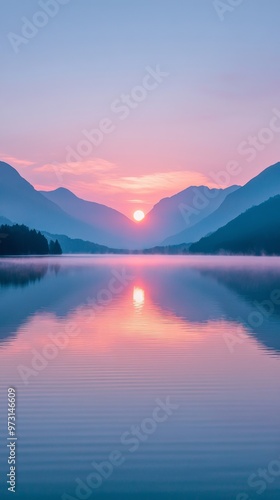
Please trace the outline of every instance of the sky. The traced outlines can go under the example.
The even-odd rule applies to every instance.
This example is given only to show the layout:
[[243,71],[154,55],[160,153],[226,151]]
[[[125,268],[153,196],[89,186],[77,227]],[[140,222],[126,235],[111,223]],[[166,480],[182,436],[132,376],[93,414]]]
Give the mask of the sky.
[[49,190],[64,186],[82,198],[111,206],[131,217],[134,210],[141,209],[146,213],[162,198],[174,194],[191,185],[225,186],[244,183],[268,166],[279,161],[280,115],[279,17],[280,13],[280,0],[23,0],[1,1],[0,35],[1,91],[0,158],[13,166],[38,189]]

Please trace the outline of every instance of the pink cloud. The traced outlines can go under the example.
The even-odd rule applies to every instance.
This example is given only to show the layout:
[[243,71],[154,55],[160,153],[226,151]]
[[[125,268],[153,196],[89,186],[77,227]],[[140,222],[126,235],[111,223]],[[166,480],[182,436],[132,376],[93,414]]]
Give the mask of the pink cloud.
[[209,179],[202,173],[185,170],[181,170],[179,171],[159,172],[137,176],[131,176],[115,178],[106,178],[102,183],[122,191],[135,192],[144,194],[149,193],[168,192],[169,194],[173,194],[191,185],[209,184]]
[[7,155],[3,154],[5,155],[0,155],[1,159],[1,161],[3,161],[9,164],[14,165],[26,167],[34,165],[34,162],[27,160],[19,159],[12,156]]

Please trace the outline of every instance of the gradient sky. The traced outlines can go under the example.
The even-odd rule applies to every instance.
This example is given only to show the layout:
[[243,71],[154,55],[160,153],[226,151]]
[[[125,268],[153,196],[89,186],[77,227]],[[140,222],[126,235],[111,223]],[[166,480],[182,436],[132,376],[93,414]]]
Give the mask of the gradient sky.
[[[245,0],[225,14],[221,21],[211,0],[70,0],[31,38],[19,45],[16,54],[7,35],[12,32],[20,36],[24,24],[22,16],[30,20],[41,8],[38,0],[10,0],[2,3],[0,25],[1,47],[1,116],[0,157],[17,168],[24,177],[40,189],[53,189],[63,185],[82,197],[114,207],[130,216],[135,209],[142,209],[146,212],[162,197],[169,196],[193,184],[222,185],[215,178],[215,173],[225,169],[228,162],[234,160],[239,163],[238,174],[225,179],[224,184],[243,184],[266,167],[280,160],[279,148],[280,130],[260,135],[266,140],[255,154],[239,154],[238,145],[270,125],[275,108],[279,110],[278,127],[280,127],[280,74],[279,57],[280,35],[279,24],[280,0]],[[167,75],[125,118],[111,109],[112,104],[124,94],[128,94],[141,85],[149,67],[154,68],[158,65]],[[105,135],[99,146],[92,145],[90,152],[72,162],[67,156],[67,147],[76,150],[84,136],[82,131],[96,129],[104,118],[111,119],[113,131]]]

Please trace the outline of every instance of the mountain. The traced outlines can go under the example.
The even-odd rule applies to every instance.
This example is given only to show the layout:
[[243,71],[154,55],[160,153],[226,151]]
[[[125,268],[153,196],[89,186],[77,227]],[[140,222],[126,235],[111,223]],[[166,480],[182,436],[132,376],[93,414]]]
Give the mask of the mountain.
[[160,243],[165,239],[182,231],[193,226],[213,212],[221,205],[227,195],[237,190],[240,186],[234,186],[224,189],[211,189],[205,186],[191,186],[170,197],[160,200],[147,215],[145,219],[145,224],[143,224],[142,238],[142,242],[150,245]]
[[[239,186],[233,186],[226,189],[210,189],[204,186],[190,187],[168,198],[163,199],[153,207],[141,224],[136,224],[118,211],[101,204],[84,200],[65,188],[59,188],[53,191],[36,191],[33,186],[24,179],[20,175],[15,169],[6,163],[0,161],[0,215],[4,218],[2,222],[7,224],[6,218],[23,225],[53,234],[65,235],[71,238],[88,241],[111,248],[143,249],[157,245],[164,239],[184,229],[187,223],[191,227],[216,210],[228,194],[234,192]],[[186,222],[186,215],[190,206],[205,204],[206,199],[206,205],[203,210],[196,210]]]
[[80,239],[72,239],[67,236],[63,235],[55,235],[45,232],[42,232],[49,242],[52,240],[57,240],[61,247],[63,254],[119,254],[126,253],[126,250],[121,250],[110,248],[106,246],[97,244],[89,241],[85,241]]
[[201,238],[215,231],[229,222],[246,210],[255,205],[258,205],[272,197],[280,193],[280,162],[267,168],[242,187],[232,193],[230,193],[215,211],[193,226],[170,238],[168,238],[162,243],[165,245],[175,245],[175,244],[196,242]]
[[140,243],[140,236],[137,232],[136,224],[118,211],[101,204],[84,200],[78,197],[68,189],[61,188],[51,191],[42,191],[40,192],[45,198],[54,203],[70,216],[76,218],[77,220],[94,228],[91,238],[86,238],[106,246],[125,247],[132,247]]
[[280,255],[280,195],[278,195],[257,206],[251,208],[209,236],[203,238],[198,242],[191,245],[189,249],[190,253],[202,253],[213,254],[229,252],[235,254],[239,254],[260,255],[264,254],[269,255]]
[[64,229],[70,232],[74,232],[78,223],[65,213],[56,205],[48,200],[38,192],[34,188],[31,184],[21,177],[19,173],[12,167],[6,163],[0,161],[0,213],[2,217],[9,219],[17,223],[25,224],[29,227],[38,229],[51,230],[55,233],[57,229],[64,227]]
[[[103,206],[103,213],[105,214],[102,219],[102,224],[91,224],[79,219],[75,216],[65,212],[62,208],[42,194],[35,190],[33,186],[20,176],[20,174],[12,167],[6,163],[0,161],[0,213],[2,218],[11,220],[19,224],[24,224],[31,228],[52,233],[63,234],[73,238],[80,238],[85,240],[96,241],[100,244],[116,247],[126,244],[126,239],[122,235],[123,229],[126,225],[130,227],[135,224],[124,216],[113,210]],[[109,230],[112,224],[116,224],[115,232],[112,235]],[[128,243],[132,244],[130,239]]]
[[[132,248],[142,248],[158,244],[165,238],[182,230],[186,227],[186,214],[188,207],[193,205],[195,201],[201,204],[207,202],[207,207],[203,211],[193,214],[189,222],[191,226],[214,211],[223,201],[228,194],[238,189],[238,185],[225,189],[210,189],[204,186],[196,187],[192,186],[168,198],[164,198],[157,203],[147,215],[141,224],[136,224],[128,219],[117,211],[100,204],[81,199],[65,188],[60,188],[53,191],[40,191],[46,198],[55,203],[62,209],[70,215],[75,217],[81,221],[92,225],[102,231],[105,226],[118,243],[113,246]],[[112,244],[107,242],[106,245],[112,246]],[[94,239],[99,243],[101,239]]]

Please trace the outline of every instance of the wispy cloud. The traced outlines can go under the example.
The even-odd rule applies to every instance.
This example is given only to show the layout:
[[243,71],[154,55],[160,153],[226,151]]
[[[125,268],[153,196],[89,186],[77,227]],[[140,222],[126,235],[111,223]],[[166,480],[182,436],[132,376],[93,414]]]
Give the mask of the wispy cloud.
[[127,202],[131,203],[135,203],[140,204],[138,203],[145,204],[149,204],[146,200],[138,199],[128,199]]
[[[209,184],[209,179],[203,174],[198,172],[186,170],[179,170],[163,172],[155,172],[151,174],[147,174],[130,176],[120,176],[120,171],[117,165],[101,158],[95,158],[81,162],[46,164],[32,169],[40,178],[43,173],[46,182],[50,184],[51,178],[55,180],[55,175],[59,174],[63,184],[73,187],[74,182],[79,191],[84,190],[87,192],[92,188],[92,193],[127,193],[144,195],[163,192],[171,195],[191,185]],[[133,196],[131,202],[140,203],[144,202],[141,197]]]
[[192,185],[209,184],[209,179],[204,174],[196,172],[184,170],[177,171],[160,172],[138,176],[131,176],[116,178],[107,178],[100,181],[104,184],[116,188],[116,189],[144,194],[160,191],[167,191],[171,193],[182,190],[185,187]]
[[34,162],[27,160],[20,159],[15,157],[4,154],[0,154],[0,160],[10,164],[12,166],[30,166],[34,165]]
[[58,170],[62,174],[68,174],[77,176],[81,177],[87,174],[102,173],[110,171],[116,168],[116,165],[101,158],[94,158],[96,159],[86,160],[82,162],[69,162],[71,163],[61,162],[49,163],[32,169],[36,172],[49,173],[53,173]]

